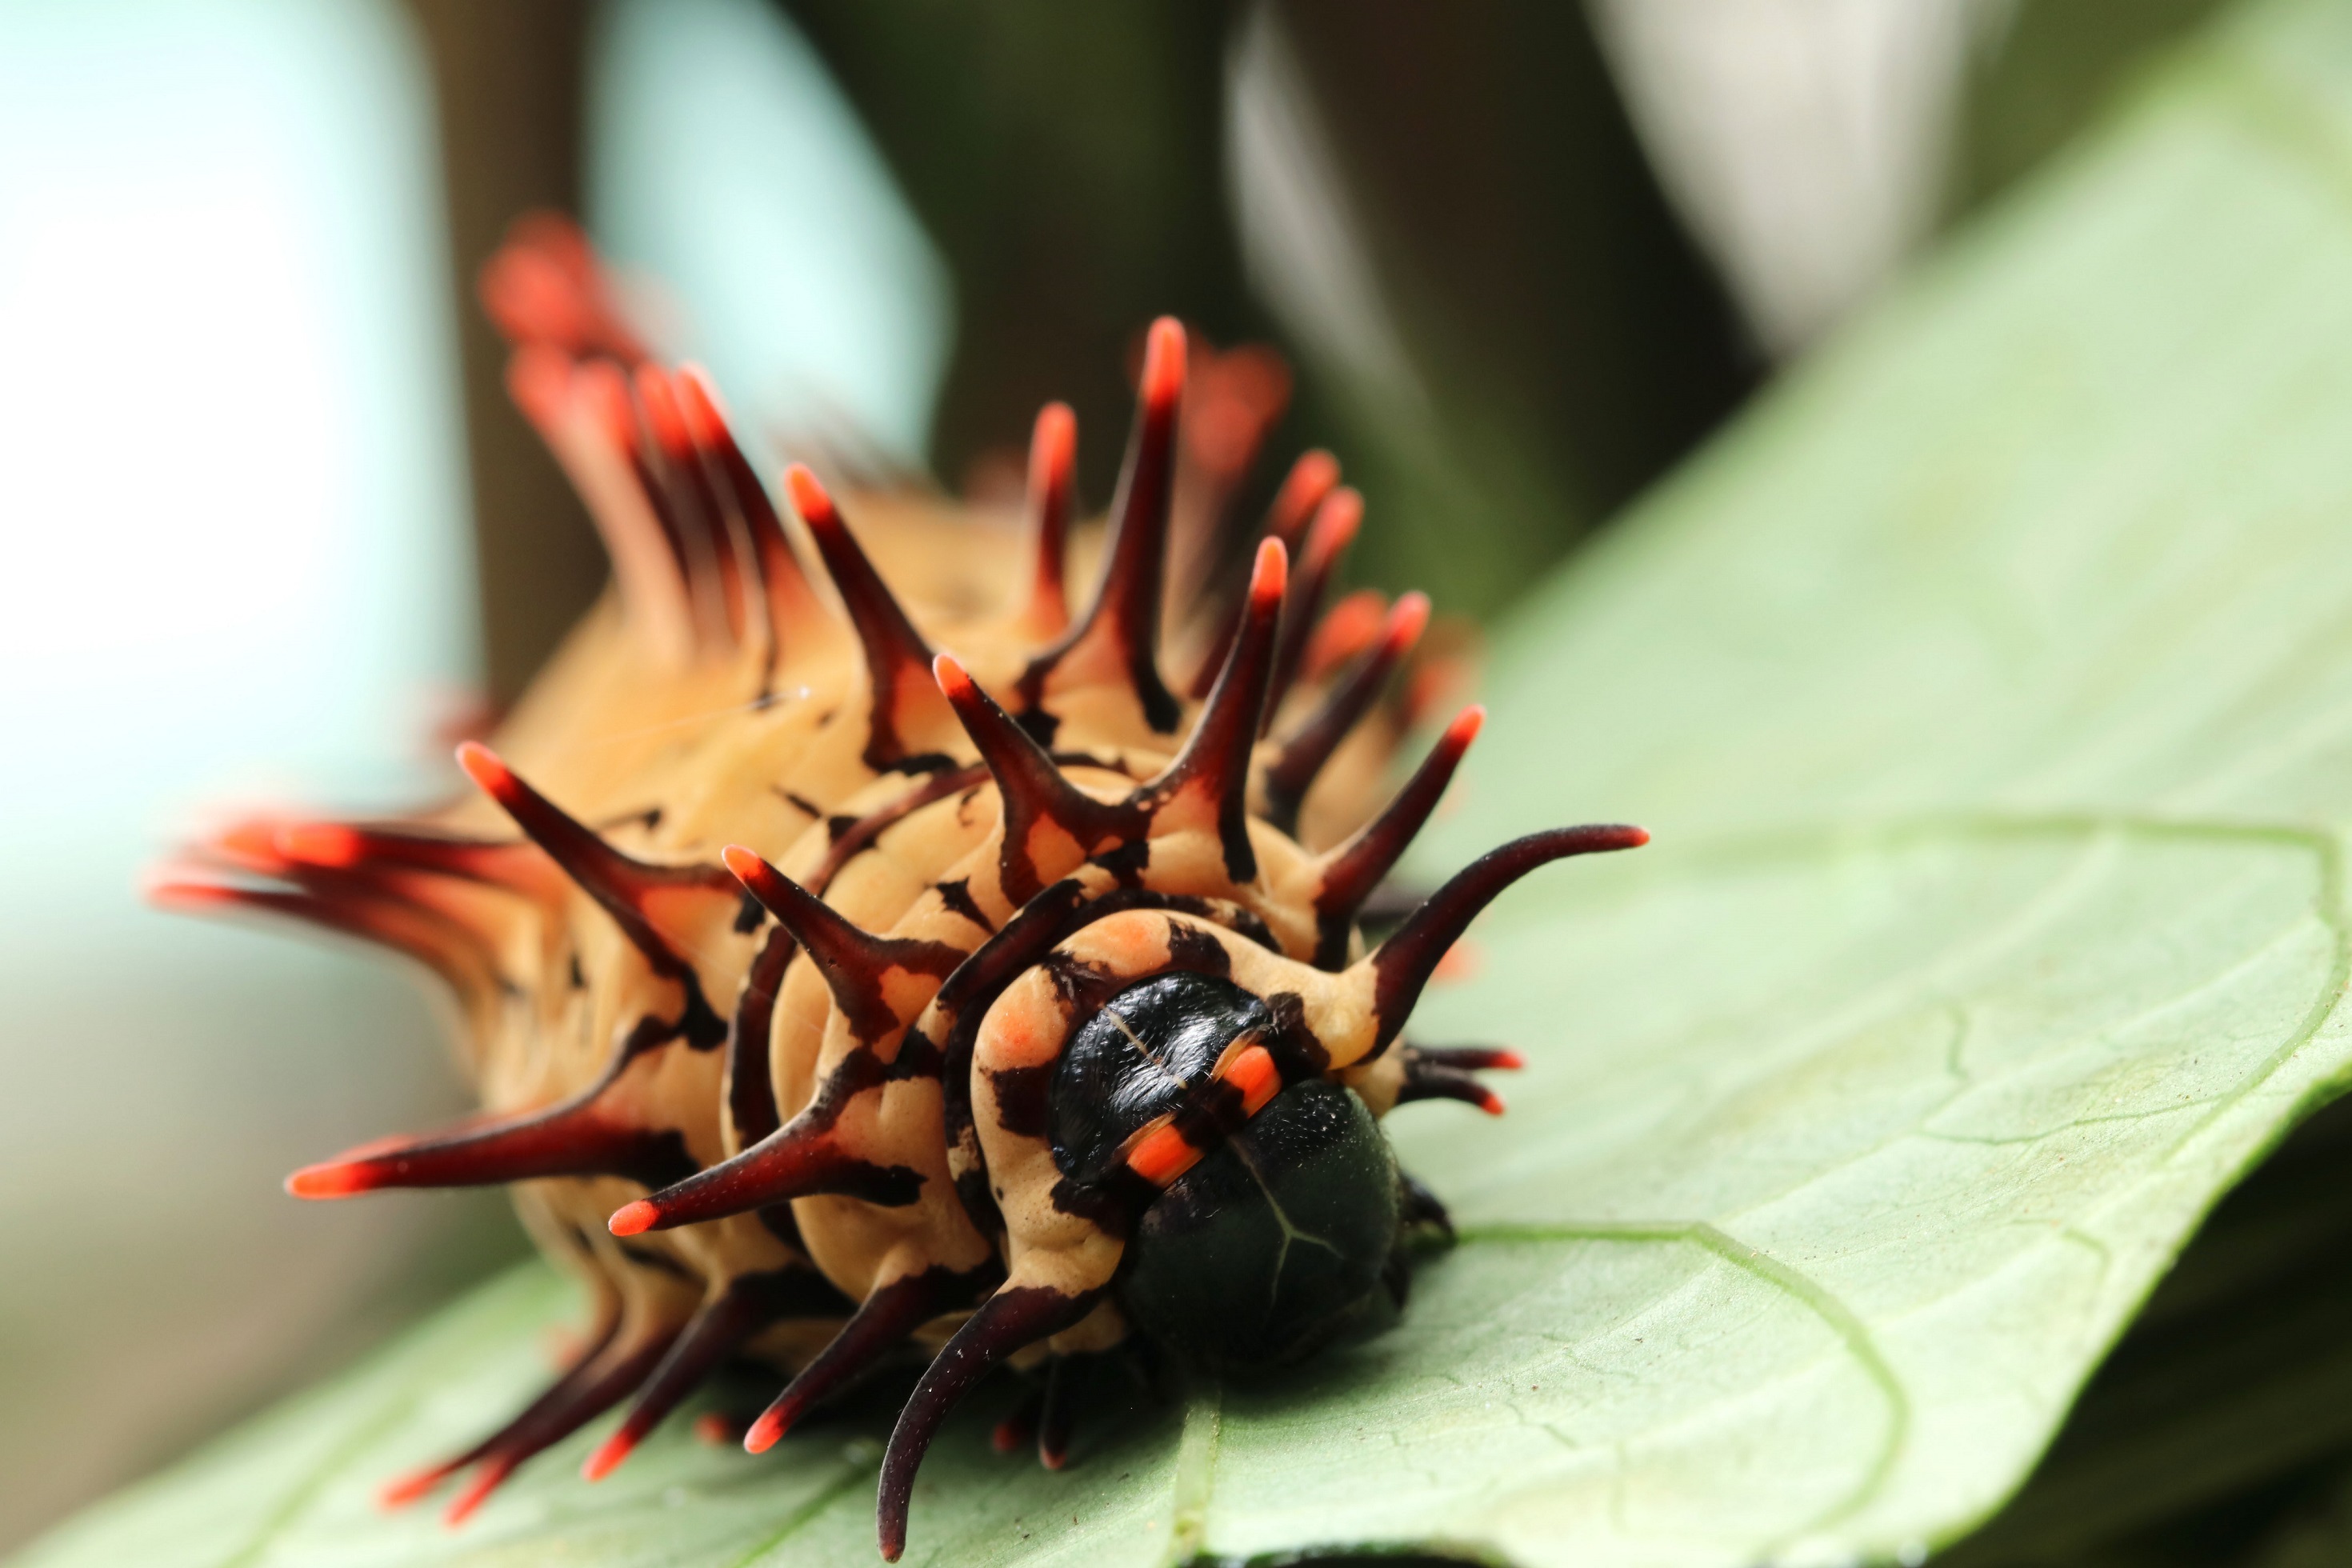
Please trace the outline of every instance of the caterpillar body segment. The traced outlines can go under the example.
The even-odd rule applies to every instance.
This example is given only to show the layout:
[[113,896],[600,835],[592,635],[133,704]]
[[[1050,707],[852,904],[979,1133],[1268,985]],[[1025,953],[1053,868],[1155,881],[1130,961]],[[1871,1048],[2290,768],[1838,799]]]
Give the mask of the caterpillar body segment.
[[[1124,468],[1100,532],[1076,526],[1075,419],[1058,404],[1036,418],[1020,515],[827,485],[795,464],[772,497],[705,375],[660,363],[628,325],[577,230],[539,216],[520,223],[483,279],[484,303],[515,342],[510,388],[585,498],[614,562],[614,584],[492,739],[459,750],[473,795],[400,822],[251,819],[203,842],[153,889],[170,906],[282,915],[387,946],[423,963],[457,995],[483,1111],[457,1127],[363,1145],[290,1176],[296,1196],[336,1199],[392,1187],[510,1184],[528,1228],[588,1289],[595,1326],[564,1376],[501,1430],[386,1489],[398,1503],[457,1479],[452,1520],[470,1514],[518,1466],[616,1406],[626,1410],[583,1470],[607,1475],[723,1361],[764,1359],[790,1379],[743,1437],[759,1453],[824,1400],[910,1346],[934,1355],[891,1433],[879,1482],[880,1547],[898,1557],[921,1456],[957,1400],[999,1363],[1044,1364],[1044,1390],[998,1432],[1057,1468],[1068,1457],[1076,1368],[1127,1344],[1223,1367],[1292,1359],[1347,1330],[1380,1289],[1402,1298],[1402,1234],[1444,1211],[1395,1165],[1377,1120],[1401,1102],[1444,1098],[1500,1110],[1476,1073],[1519,1065],[1502,1048],[1426,1049],[1399,1037],[1423,984],[1479,910],[1508,883],[1550,859],[1639,845],[1639,828],[1572,827],[1515,841],[1476,861],[1368,947],[1359,919],[1441,795],[1483,719],[1465,710],[1392,798],[1379,784],[1407,714],[1427,600],[1328,599],[1364,507],[1327,453],[1302,457],[1276,494],[1238,595],[1214,592],[1228,501],[1287,386],[1262,360],[1192,348],[1172,320],[1150,328]],[[1276,1205],[1318,1226],[1322,1248],[1268,1246]]]

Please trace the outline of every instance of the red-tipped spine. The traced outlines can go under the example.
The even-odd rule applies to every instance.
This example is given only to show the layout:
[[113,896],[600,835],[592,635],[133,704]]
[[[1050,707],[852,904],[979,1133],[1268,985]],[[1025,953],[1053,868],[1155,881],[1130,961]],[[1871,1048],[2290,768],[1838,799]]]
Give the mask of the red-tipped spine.
[[1395,1037],[1437,965],[1479,912],[1508,886],[1538,867],[1570,856],[1634,848],[1649,841],[1646,830],[1627,825],[1585,825],[1531,834],[1499,847],[1468,865],[1427,899],[1383,944],[1364,961],[1372,976],[1376,1036],[1370,1055],[1376,1056]]
[[873,694],[865,761],[878,772],[908,755],[904,731],[922,710],[939,700],[929,675],[932,654],[848,530],[829,494],[805,465],[794,464],[786,470],[786,488],[792,504],[803,521],[839,594],[862,647]]
[[747,1429],[742,1447],[753,1455],[768,1450],[808,1411],[867,1372],[894,1351],[921,1324],[942,1312],[969,1304],[986,1281],[937,1266],[883,1283],[868,1296],[838,1332]]
[[1321,882],[1314,900],[1319,933],[1316,964],[1335,970],[1345,963],[1348,935],[1357,914],[1379,883],[1387,877],[1429,818],[1485,721],[1485,708],[1475,705],[1456,715],[1405,785],[1372,820],[1324,858]]
[[246,911],[286,917],[386,948],[416,961],[449,984],[462,998],[482,994],[496,987],[489,956],[472,932],[432,910],[390,897],[335,897],[306,889],[248,888],[193,877],[166,877],[148,886],[145,897],[157,908],[182,912]]
[[624,1399],[644,1383],[668,1351],[677,1334],[673,1325],[646,1325],[633,1333],[617,1337],[581,1363],[551,1390],[494,1436],[457,1459],[397,1483],[383,1495],[389,1505],[413,1500],[445,1476],[470,1463],[478,1467],[443,1516],[451,1528],[463,1523],[526,1460],[572,1435]]
[[1024,693],[1038,691],[1054,668],[1083,648],[1097,645],[1132,689],[1152,730],[1172,733],[1181,717],[1181,706],[1164,684],[1158,667],[1159,627],[1173,472],[1175,434],[1184,383],[1186,349],[1183,327],[1172,318],[1160,318],[1149,330],[1137,419],[1111,509],[1111,522],[1098,588],[1082,623],[1034,661],[1023,682]]
[[900,1025],[885,994],[885,978],[895,970],[944,978],[965,956],[960,950],[934,942],[884,937],[867,933],[745,847],[730,845],[721,855],[729,869],[794,938],[817,966],[856,1037],[870,1044]]
[[1319,682],[1370,647],[1379,637],[1389,610],[1388,599],[1379,590],[1366,588],[1348,593],[1318,622],[1301,663],[1298,679],[1307,685]]
[[1000,865],[1005,896],[1019,904],[1035,894],[1041,884],[1031,837],[1040,824],[1049,824],[1072,837],[1083,853],[1094,853],[1106,840],[1133,837],[1148,831],[1148,822],[1133,810],[1097,800],[1072,785],[1045,751],[986,694],[951,656],[941,654],[933,661],[936,682],[997,784],[1005,816]]
[[586,238],[572,220],[555,212],[539,211],[520,216],[478,277],[478,294],[487,314],[504,336],[518,345],[551,345],[574,354],[602,354],[631,365],[645,357],[644,345],[624,319]]
[[647,1379],[620,1426],[583,1462],[582,1476],[591,1482],[601,1480],[617,1468],[655,1428],[721,1363],[763,1329],[791,1314],[793,1304],[778,1287],[788,1279],[788,1272],[739,1276],[699,1308]]
[[1035,419],[1028,459],[1026,508],[1031,533],[1032,569],[1028,602],[1023,616],[1024,629],[1037,637],[1057,637],[1067,628],[1068,617],[1065,575],[1068,528],[1075,510],[1076,416],[1066,403],[1046,404]]
[[1318,508],[1308,532],[1302,558],[1284,609],[1281,633],[1265,723],[1270,726],[1275,711],[1291,688],[1309,644],[1330,584],[1346,552],[1360,531],[1364,505],[1358,491],[1342,486],[1330,491]]
[[[1301,455],[1293,465],[1271,503],[1261,530],[1261,537],[1278,540],[1295,556],[1309,523],[1324,499],[1339,481],[1339,464],[1328,451],[1314,449]],[[1205,698],[1238,631],[1242,607],[1237,602],[1226,611],[1215,636],[1209,640],[1209,651],[1192,678],[1189,694],[1196,700]]]
[[427,873],[507,889],[539,900],[551,898],[566,880],[542,850],[527,839],[488,839],[383,825],[306,821],[277,825],[270,839],[275,853],[292,865],[364,872],[389,869]]
[[729,495],[722,495],[693,435],[678,375],[650,363],[637,367],[633,383],[678,515],[701,530],[704,553],[713,572],[727,635],[739,643],[755,635],[755,617],[765,607],[753,605],[750,583],[754,571],[749,533]]
[[1340,465],[1329,452],[1317,448],[1299,455],[1268,509],[1264,532],[1295,551],[1316,512],[1340,479]]
[[1138,790],[1135,804],[1153,815],[1184,795],[1197,794],[1214,802],[1216,826],[1229,878],[1238,885],[1255,880],[1257,866],[1248,835],[1247,789],[1252,752],[1267,694],[1275,642],[1287,581],[1286,552],[1279,540],[1262,540],[1255,556],[1240,632],[1184,748],[1161,774]]
[[1304,797],[1338,748],[1376,701],[1394,672],[1418,641],[1427,625],[1430,604],[1424,595],[1411,592],[1401,598],[1389,615],[1379,641],[1336,686],[1300,728],[1285,741],[1265,774],[1269,821],[1286,831],[1294,831]]
[[695,1169],[678,1135],[614,1120],[594,1103],[611,1079],[550,1110],[476,1121],[443,1133],[379,1139],[291,1173],[284,1184],[289,1194],[305,1199],[339,1199],[387,1189],[476,1187],[551,1177],[620,1176],[656,1187],[682,1179]]
[[717,469],[743,520],[767,605],[767,616],[779,658],[786,627],[812,628],[828,619],[784,531],[782,518],[730,426],[717,393],[705,372],[690,365],[680,368],[677,382],[688,429],[707,462]]
[[649,907],[662,893],[698,892],[732,899],[736,890],[723,871],[710,867],[666,867],[643,863],[612,847],[595,832],[561,810],[518,776],[487,746],[469,741],[457,748],[458,765],[584,893],[608,912],[656,973],[682,981],[693,969],[654,924]]

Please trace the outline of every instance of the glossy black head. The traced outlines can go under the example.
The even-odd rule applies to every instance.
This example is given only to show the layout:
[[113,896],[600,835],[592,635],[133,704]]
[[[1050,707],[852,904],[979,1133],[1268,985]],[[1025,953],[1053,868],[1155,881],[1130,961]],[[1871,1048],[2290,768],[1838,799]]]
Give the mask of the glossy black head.
[[[1348,1327],[1378,1292],[1400,1230],[1400,1183],[1393,1157],[1372,1115],[1350,1089],[1314,1078],[1293,1083],[1245,1117],[1237,1092],[1211,1075],[1234,1042],[1262,1038],[1273,1021],[1260,999],[1223,979],[1180,972],[1140,982],[1116,995],[1073,1036],[1056,1068],[1052,1098],[1052,1141],[1058,1167],[1076,1184],[1127,1192],[1136,1205],[1118,1289],[1121,1307],[1139,1331],[1190,1362],[1225,1370],[1281,1363],[1308,1353]],[[1125,1163],[1133,1139],[1169,1117],[1201,1155],[1161,1191],[1140,1182]]]
[[1075,1181],[1097,1184],[1117,1174],[1127,1141],[1148,1123],[1183,1106],[1190,1091],[1207,1082],[1224,1048],[1244,1035],[1264,1035],[1273,1018],[1260,999],[1226,980],[1178,971],[1136,983],[1115,995],[1072,1036],[1055,1068],[1051,1100],[1050,1137],[1058,1167]]

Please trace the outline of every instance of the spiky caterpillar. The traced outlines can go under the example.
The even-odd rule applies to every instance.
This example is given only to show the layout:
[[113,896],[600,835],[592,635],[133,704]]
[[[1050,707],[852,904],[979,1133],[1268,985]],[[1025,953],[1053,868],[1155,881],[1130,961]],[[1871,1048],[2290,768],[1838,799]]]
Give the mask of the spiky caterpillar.
[[[506,1182],[540,1244],[586,1282],[596,1310],[586,1349],[543,1397],[477,1447],[392,1486],[398,1501],[471,1468],[450,1518],[467,1516],[518,1464],[635,1394],[586,1474],[603,1476],[726,1357],[761,1356],[793,1374],[745,1439],[753,1451],[910,1339],[939,1350],[891,1434],[879,1486],[881,1552],[899,1555],[915,1468],[948,1410],[994,1365],[1105,1352],[1134,1337],[1213,1364],[1283,1359],[1312,1350],[1385,1286],[1402,1300],[1402,1233],[1444,1211],[1396,1168],[1373,1121],[1401,1101],[1442,1096],[1500,1110],[1472,1073],[1517,1064],[1508,1051],[1416,1049],[1398,1034],[1439,960],[1496,892],[1551,858],[1643,843],[1638,828],[1571,827],[1513,841],[1464,869],[1368,954],[1357,919],[1440,796],[1481,721],[1465,710],[1393,800],[1369,810],[1387,738],[1364,732],[1427,616],[1409,595],[1376,622],[1321,605],[1360,509],[1327,457],[1302,458],[1275,501],[1239,603],[1196,617],[1200,674],[1181,699],[1162,679],[1160,623],[1187,349],[1172,321],[1149,334],[1136,424],[1098,552],[1099,588],[1074,620],[1062,590],[1073,515],[1074,422],[1059,405],[1039,416],[1031,450],[1027,546],[986,519],[871,496],[860,529],[903,581],[896,595],[807,468],[785,475],[806,546],[797,548],[699,373],[657,365],[622,320],[577,233],[544,218],[526,222],[485,275],[485,300],[517,343],[510,384],[586,498],[614,561],[614,584],[497,736],[458,752],[479,797],[403,822],[250,821],[214,839],[155,891],[169,905],[277,911],[394,947],[438,973],[458,996],[486,1113],[449,1132],[369,1144],[289,1178],[298,1196]],[[1048,1377],[1038,1447],[1058,1468],[1069,1431],[1062,1379]],[[1323,1248],[1269,1247],[1275,1203],[1318,1225]],[[1210,557],[1197,506],[1180,556]]]

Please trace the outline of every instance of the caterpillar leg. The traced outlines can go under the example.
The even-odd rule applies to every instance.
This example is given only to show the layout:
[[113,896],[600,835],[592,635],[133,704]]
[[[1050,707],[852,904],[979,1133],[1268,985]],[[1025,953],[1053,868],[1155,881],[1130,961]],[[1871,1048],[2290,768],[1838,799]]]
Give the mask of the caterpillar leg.
[[1054,1357],[1049,1363],[1036,1433],[1036,1450],[1039,1462],[1045,1469],[1057,1471],[1065,1468],[1080,1396],[1097,1358],[1083,1354]]
[[1025,1386],[1018,1404],[999,1421],[992,1433],[992,1446],[997,1453],[1009,1455],[1035,1442],[1044,1413],[1046,1393],[1045,1384],[1035,1383]]

